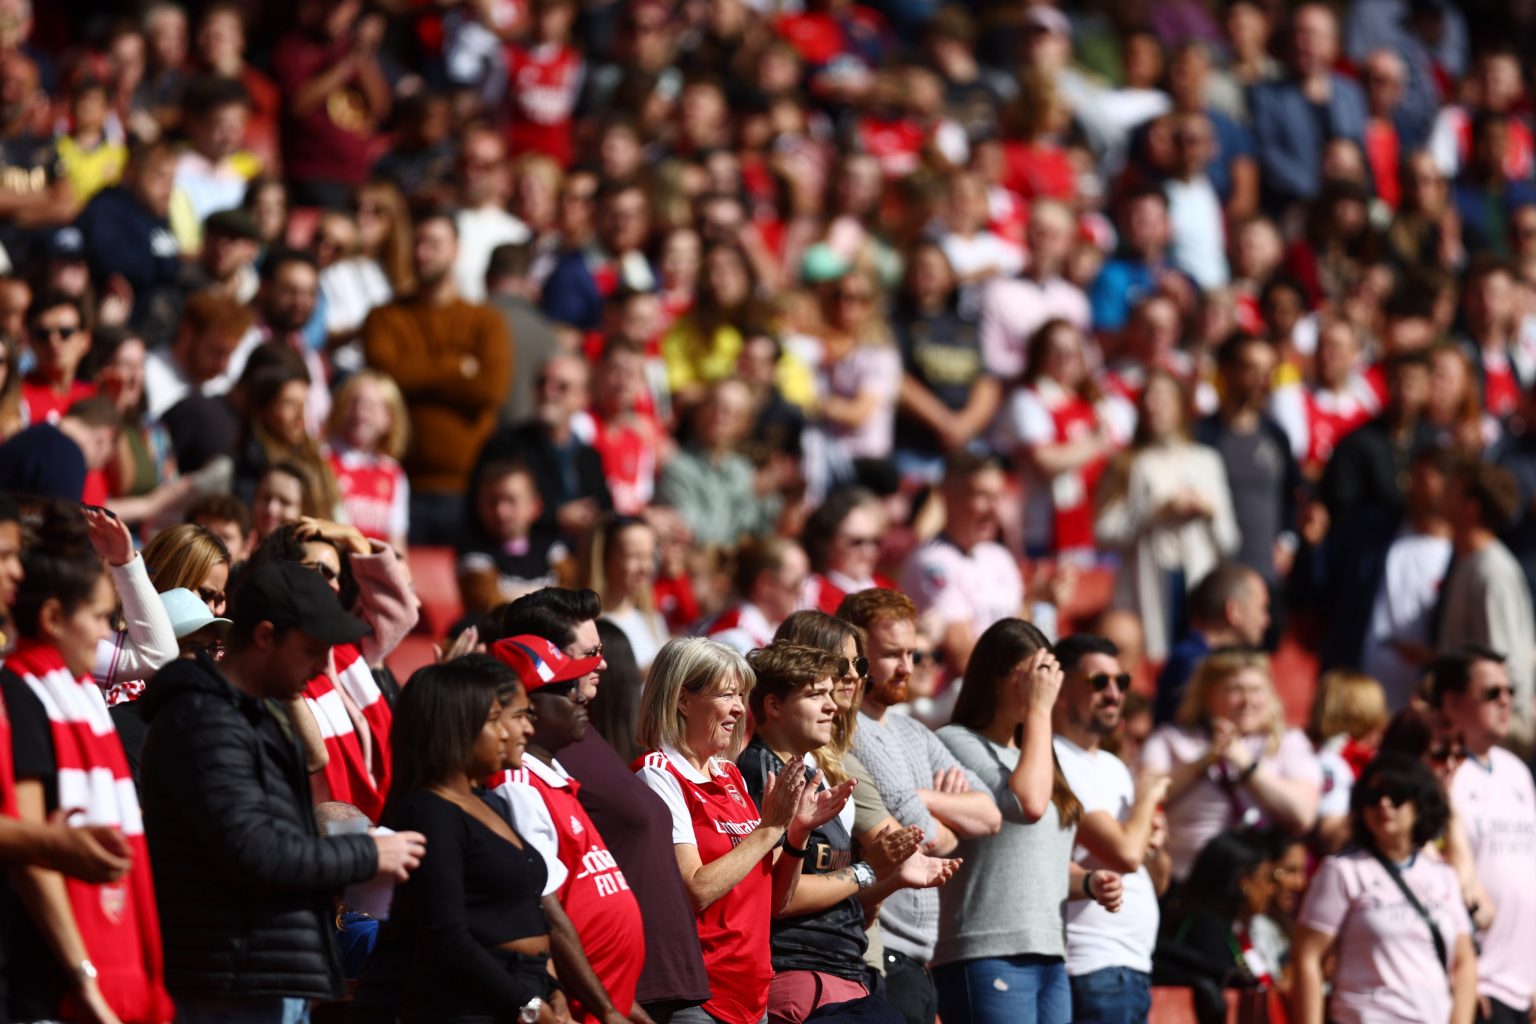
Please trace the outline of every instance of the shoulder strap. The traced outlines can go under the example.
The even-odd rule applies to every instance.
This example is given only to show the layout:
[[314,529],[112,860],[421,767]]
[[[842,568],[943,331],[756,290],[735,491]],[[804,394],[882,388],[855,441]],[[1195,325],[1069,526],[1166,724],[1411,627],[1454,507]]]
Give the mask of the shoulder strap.
[[1372,849],[1372,855],[1396,884],[1410,905],[1417,913],[1428,928],[1439,960],[1443,969],[1449,969],[1449,961],[1446,943],[1441,930],[1417,896],[1406,882],[1398,868],[1377,851]]

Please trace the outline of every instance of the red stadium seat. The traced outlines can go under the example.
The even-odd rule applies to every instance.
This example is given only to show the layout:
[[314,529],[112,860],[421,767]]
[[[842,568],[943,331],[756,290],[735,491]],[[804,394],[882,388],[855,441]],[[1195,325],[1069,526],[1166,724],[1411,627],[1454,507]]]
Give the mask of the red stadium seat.
[[407,636],[391,655],[385,661],[400,683],[404,684],[416,670],[433,662],[435,658],[433,638],[418,633]]
[[414,579],[415,590],[422,603],[421,619],[415,631],[434,640],[444,637],[455,622],[462,617],[464,611],[456,576],[456,561],[453,549],[446,547],[428,547],[412,546],[407,557]]

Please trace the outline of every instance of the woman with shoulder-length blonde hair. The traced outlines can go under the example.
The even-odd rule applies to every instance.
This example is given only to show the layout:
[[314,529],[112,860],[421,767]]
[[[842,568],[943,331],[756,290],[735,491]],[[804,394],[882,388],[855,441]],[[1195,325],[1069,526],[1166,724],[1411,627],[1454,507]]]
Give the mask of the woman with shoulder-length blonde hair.
[[1157,728],[1142,750],[1141,769],[1172,777],[1166,803],[1169,839],[1167,846],[1175,879],[1183,881],[1204,844],[1220,832],[1237,826],[1269,823],[1297,835],[1306,833],[1316,820],[1323,776],[1310,742],[1301,730],[1288,728],[1272,681],[1269,657],[1258,651],[1234,650],[1214,652],[1196,667],[1173,722]]
[[937,734],[961,765],[978,776],[1002,813],[1002,827],[996,834],[961,841],[956,852],[967,866],[940,894],[940,923],[933,959],[940,1014],[944,1019],[989,1024],[1034,1021],[1038,1024],[1066,1024],[1071,1018],[1071,998],[1065,963],[1065,905],[1068,900],[1091,898],[1113,911],[1124,897],[1119,874],[1108,871],[1087,872],[1071,859],[1083,807],[1056,762],[1052,740],[1052,712],[1064,675],[1043,632],[1021,619],[1003,619],[988,628],[978,640],[968,662],[951,723]]
[[838,815],[854,786],[851,782],[823,789],[821,771],[807,772],[801,758],[788,760],[784,772],[766,778],[760,811],[733,759],[745,747],[746,701],[756,676],[745,659],[729,647],[706,638],[689,637],[670,640],[657,655],[643,693],[637,740],[649,751],[635,767],[640,778],[665,801],[672,815],[674,851],[684,884],[692,901],[713,997],[700,1007],[690,1007],[672,1016],[673,1024],[757,1024],[765,1019],[773,970],[770,948],[770,920],[791,905],[811,832]]
[[[176,638],[168,616],[160,602],[159,595],[181,587],[191,591],[204,601],[213,617],[225,615],[225,594],[232,560],[225,544],[204,527],[181,523],[157,534],[143,549],[138,560],[111,567],[124,628],[99,642],[92,676],[105,693],[108,705],[127,704],[141,695],[146,684],[176,651]],[[132,550],[125,531],[104,522],[99,514],[89,513],[88,520],[102,537],[116,535]]]

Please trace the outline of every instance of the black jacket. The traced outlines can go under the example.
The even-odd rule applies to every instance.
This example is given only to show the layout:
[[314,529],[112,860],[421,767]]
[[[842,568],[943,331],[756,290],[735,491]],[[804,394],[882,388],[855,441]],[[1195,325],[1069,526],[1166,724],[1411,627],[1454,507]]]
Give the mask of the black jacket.
[[195,660],[177,660],[160,671],[137,704],[148,725],[140,766],[140,791],[165,949],[167,984],[173,994],[339,998],[344,994],[343,974],[331,927],[332,900],[345,885],[373,877],[377,863],[376,845],[366,836],[321,838],[313,822],[309,781],[298,745],[275,716],[285,712],[238,691],[211,660],[201,656]]

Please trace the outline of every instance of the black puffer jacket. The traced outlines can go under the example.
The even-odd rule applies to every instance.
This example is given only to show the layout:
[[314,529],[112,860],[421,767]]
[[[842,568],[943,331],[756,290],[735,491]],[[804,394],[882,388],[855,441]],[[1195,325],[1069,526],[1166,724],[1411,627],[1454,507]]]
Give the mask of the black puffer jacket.
[[378,859],[373,841],[366,836],[320,837],[313,822],[310,788],[301,753],[266,703],[238,692],[209,658],[176,661],[159,672],[137,704],[149,725],[141,759],[140,790],[166,957],[167,984],[173,994],[339,998],[344,994],[342,969],[333,936],[331,899],[346,885],[373,877]]

